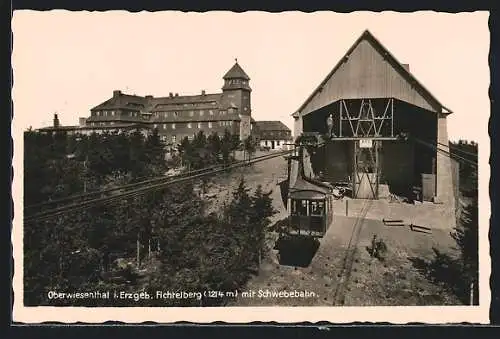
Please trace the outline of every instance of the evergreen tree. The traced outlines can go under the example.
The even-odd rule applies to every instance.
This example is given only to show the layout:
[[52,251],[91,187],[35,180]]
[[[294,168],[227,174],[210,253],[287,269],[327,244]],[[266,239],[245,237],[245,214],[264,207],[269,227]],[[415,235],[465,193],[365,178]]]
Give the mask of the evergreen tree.
[[[461,213],[460,224],[452,234],[452,236],[456,242],[460,253],[460,263],[462,268],[463,280],[469,284],[474,284],[474,290],[475,302],[477,302],[478,292],[478,272],[479,274],[478,263],[479,248],[478,239],[478,200],[476,196],[472,201]],[[467,295],[469,285],[461,293]]]
[[[48,305],[47,292],[51,290],[64,290],[81,288],[80,282],[96,278],[87,274],[90,266],[86,267],[87,272],[80,272],[74,269],[75,256],[88,246],[85,235],[86,224],[88,219],[84,213],[74,213],[61,216],[48,221],[24,224],[24,269],[25,303],[29,305]],[[94,270],[98,271],[99,267],[94,266]]]
[[230,204],[229,208],[229,212],[230,222],[234,224],[240,225],[242,227],[247,227],[249,223],[250,219],[250,213],[252,205],[252,201],[249,195],[249,188],[246,187],[246,183],[244,177],[242,176],[236,189],[233,193],[233,199]]
[[184,183],[166,188],[164,192],[161,196],[161,200],[158,209],[162,212],[156,221],[157,228],[154,233],[158,235],[161,248],[161,255],[164,261],[167,261],[170,265],[174,264],[184,256],[183,249],[184,243],[181,241],[192,228],[198,228],[196,224],[198,216],[203,215],[204,206],[203,202],[194,192],[192,183]]
[[233,150],[233,145],[234,145],[232,137],[229,131],[226,129],[221,141],[221,150],[222,162],[225,164],[229,164],[231,159],[230,160],[230,155]]
[[[112,262],[118,256],[132,261],[137,256],[137,239],[139,238],[139,254],[143,263],[148,253],[147,248],[151,240],[161,263],[158,273],[151,276],[148,283],[157,289],[189,287],[193,289],[234,290],[246,281],[263,226],[269,209],[269,196],[260,191],[252,198],[242,178],[229,206],[225,221],[213,215],[206,216],[203,201],[195,194],[192,183],[184,183],[142,195],[123,198],[110,204],[98,205],[86,210],[72,212],[45,222],[26,224],[24,228],[25,254],[25,298],[28,304],[47,304],[46,293],[49,289],[72,289],[115,288],[115,283],[106,278]],[[25,134],[25,202],[40,202],[59,197],[80,194],[85,186],[92,190],[121,186],[145,175],[151,175],[151,164],[162,165],[155,145],[162,145],[156,133],[146,139],[138,130],[130,134],[120,133],[72,137],[62,134],[53,136],[27,130]],[[234,138],[226,133],[224,144],[217,135],[206,137],[201,133],[191,142],[184,140],[181,148],[185,162],[206,166],[208,160],[216,161],[226,148],[226,161],[230,160],[228,154],[234,147]],[[73,299],[72,306],[83,302]],[[137,288],[120,286],[116,289]]]
[[[49,178],[52,172],[52,161],[54,158],[50,151],[50,146],[52,143],[52,137],[48,135],[44,135],[33,131],[28,131],[24,133],[24,204],[27,206],[41,202],[50,198],[51,187],[47,187]],[[45,192],[50,189],[50,192]]]
[[114,133],[111,135],[112,141],[110,144],[110,149],[114,156],[114,161],[113,171],[121,173],[129,173],[133,170],[133,165],[131,160],[130,147],[130,140],[126,133],[120,132],[122,133]]
[[179,152],[181,157],[182,163],[182,165],[188,167],[188,171],[192,165],[192,164],[194,157],[193,153],[194,153],[192,145],[188,137],[184,137],[186,138],[183,138],[179,146]]
[[147,156],[145,150],[145,139],[143,135],[140,130],[136,130],[129,135],[130,159],[130,163],[131,165],[130,170],[133,180],[135,180],[138,178],[144,177],[148,175],[146,167]]
[[[458,160],[460,163],[460,193],[464,196],[468,196],[461,211],[460,218],[457,226],[451,234],[456,243],[459,254],[459,258],[442,252],[434,248],[435,257],[426,268],[426,273],[432,281],[442,284],[452,291],[465,304],[470,304],[471,292],[473,295],[473,303],[478,305],[478,207],[477,184],[477,168],[468,164],[462,160]],[[452,154],[452,159],[456,155],[477,162],[477,143],[464,140],[460,140],[456,143],[450,143],[450,150]]]
[[233,198],[229,206],[226,219],[237,245],[235,249],[235,254],[238,264],[236,264],[239,268],[235,271],[246,271],[251,263],[252,259],[251,253],[255,253],[253,238],[254,231],[251,223],[252,209],[252,201],[249,195],[249,190],[246,186],[245,179],[241,177],[239,184],[233,193]]
[[204,149],[206,146],[207,142],[207,138],[203,131],[201,131],[197,134],[196,134],[193,140],[192,144],[195,149]]
[[104,181],[105,177],[113,172],[115,160],[112,151],[109,147],[110,143],[105,137],[94,133],[88,138],[88,144],[86,148],[87,152],[86,156],[87,162],[87,167],[97,186],[100,186]]
[[[473,141],[470,142],[466,140],[459,140],[457,143],[449,142],[451,157],[455,159],[459,162],[460,189],[464,195],[471,197],[476,196],[478,191],[478,180],[477,167],[466,162],[467,160],[476,163],[478,162],[478,144]],[[459,158],[467,159],[464,161]]]
[[259,184],[252,198],[252,212],[250,221],[253,226],[253,240],[256,251],[257,259],[260,266],[262,252],[265,251],[265,245],[266,235],[271,221],[270,218],[278,212],[273,206],[271,197],[272,191],[267,192],[263,192],[262,186]]
[[212,157],[212,163],[218,163],[221,159],[222,145],[221,140],[218,134],[216,133],[215,133],[208,136],[207,141],[207,146]]
[[165,146],[160,137],[158,133],[158,129],[155,128],[152,133],[146,138],[145,145],[146,157],[149,164],[154,175],[160,175],[166,171],[165,150]]
[[210,162],[210,158],[209,151],[207,144],[207,139],[203,131],[200,131],[195,137],[191,143],[193,151],[193,169],[200,169],[206,166]]

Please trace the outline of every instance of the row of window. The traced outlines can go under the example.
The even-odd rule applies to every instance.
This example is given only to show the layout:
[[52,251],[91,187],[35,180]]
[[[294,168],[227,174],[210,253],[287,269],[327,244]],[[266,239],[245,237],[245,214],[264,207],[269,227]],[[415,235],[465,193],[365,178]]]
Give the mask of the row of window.
[[194,107],[200,105],[208,105],[206,104],[216,105],[217,103],[216,101],[213,101],[209,102],[202,102],[184,103],[169,103],[164,106],[175,106],[190,107]]
[[[112,117],[116,116],[117,115],[117,111],[111,110],[113,111],[95,111],[95,116]],[[135,112],[129,111],[128,112],[124,112],[120,115],[123,117],[137,117],[139,116],[139,112]]]
[[97,111],[95,112],[96,116],[115,116],[116,111]]
[[[174,123],[170,123],[172,124],[155,124],[152,126],[155,128],[160,128],[167,129],[169,125],[171,129],[176,129],[176,124]],[[89,126],[105,126],[114,125],[114,122],[91,122],[90,121]],[[202,122],[197,122],[199,123],[187,123],[187,128],[193,128],[193,126],[195,126],[199,129],[203,128],[204,126]],[[219,121],[219,126],[224,127],[232,126],[233,125],[233,121]],[[207,124],[208,128],[213,128],[213,122],[208,122]]]
[[[272,141],[265,140],[265,142],[264,140],[265,146],[271,146],[273,145]],[[276,140],[274,144],[276,146],[280,146],[281,141],[280,140]],[[284,145],[285,144],[284,140],[282,144]]]
[[291,215],[308,216],[324,216],[324,201],[297,200],[291,200]]
[[[172,135],[171,138],[171,140],[174,144],[177,140],[176,135]],[[162,136],[160,137],[162,141],[167,142],[168,142],[168,137],[166,136]]]
[[[176,143],[177,142],[177,138],[176,135],[172,135],[170,138],[167,136],[162,136],[160,137],[163,142],[168,142],[169,140],[170,139],[172,143]],[[195,134],[191,135],[187,135],[187,136],[189,140],[193,140],[195,136]],[[182,135],[181,138],[182,140]]]
[[[174,117],[178,117],[179,116],[179,112],[175,111],[173,112],[159,111],[152,114],[156,117],[161,117],[166,118],[170,116]],[[224,110],[220,110],[218,115],[226,115],[228,112]],[[211,116],[215,115],[214,110],[208,110],[207,114]],[[205,115],[205,111],[203,110],[199,110],[198,112],[199,116],[203,116]],[[195,111],[189,111],[189,113],[188,113],[190,117],[194,117],[196,113]],[[234,109],[229,109],[229,113],[234,113]]]
[[261,134],[264,136],[266,135],[271,136],[289,136],[291,135],[291,131],[268,131]]
[[[172,129],[176,129],[176,125],[175,123],[172,123],[168,124],[154,124],[153,126],[154,128],[158,128],[162,127],[163,129],[167,129],[169,124],[171,128]],[[202,122],[197,122],[199,123],[187,123],[187,128],[193,128],[193,126],[196,126],[200,129],[204,127]],[[233,121],[219,121],[219,126],[231,126],[233,125]],[[213,122],[208,122],[207,124],[208,128],[213,128]]]
[[[177,142],[177,138],[176,135],[172,135],[170,139],[172,143],[176,143]],[[169,137],[165,136],[162,136],[160,137],[163,142],[167,142],[169,141]],[[194,135],[189,135],[187,136],[189,140],[193,140],[196,135],[197,134],[192,134]]]
[[[170,113],[172,117],[178,117],[180,113],[176,111],[172,112],[160,111],[162,112],[155,112],[152,114],[156,117],[161,117],[168,118]],[[118,113],[114,111],[95,111],[95,116],[113,117]],[[224,110],[219,110],[219,115],[223,116],[223,115],[235,113],[236,109],[230,108],[228,111]],[[139,117],[139,112],[123,112],[121,116],[135,117]],[[205,116],[205,111],[200,109],[198,112],[199,116]],[[195,111],[189,111],[189,117],[195,117]],[[214,110],[208,110],[207,114],[214,116]]]
[[90,121],[89,126],[105,126],[114,125],[114,122],[91,122]]
[[246,80],[236,79],[229,79],[231,80],[227,80],[228,84],[240,84],[247,85],[247,81]]

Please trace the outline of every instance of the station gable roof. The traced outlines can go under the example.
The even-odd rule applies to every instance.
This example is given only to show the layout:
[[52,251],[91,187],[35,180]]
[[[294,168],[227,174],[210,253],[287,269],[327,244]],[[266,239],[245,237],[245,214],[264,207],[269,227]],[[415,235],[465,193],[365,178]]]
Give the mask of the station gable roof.
[[297,113],[301,116],[306,115],[318,109],[341,99],[381,98],[392,97],[431,111],[448,114],[452,112],[440,103],[433,94],[422,85],[410,71],[408,66],[400,62],[366,29],[363,34],[359,37],[339,62],[293,115],[297,117]]

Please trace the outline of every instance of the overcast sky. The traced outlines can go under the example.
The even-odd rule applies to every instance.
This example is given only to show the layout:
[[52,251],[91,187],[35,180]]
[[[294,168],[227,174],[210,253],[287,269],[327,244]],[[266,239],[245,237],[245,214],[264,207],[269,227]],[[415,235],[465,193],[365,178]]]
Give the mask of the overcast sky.
[[292,128],[291,114],[302,104],[364,30],[368,29],[400,62],[409,64],[412,72],[442,103],[454,112],[449,118],[448,131],[451,139],[465,138],[478,141],[487,140],[487,125],[490,111],[488,94],[489,82],[488,54],[489,50],[488,12],[454,14],[423,12],[404,14],[389,12],[379,13],[359,12],[348,14],[328,12],[305,13],[293,12],[275,14],[262,12],[233,13],[229,12],[187,13],[176,12],[134,13],[123,12],[15,11],[12,24],[14,38],[13,55],[14,85],[13,92],[15,127],[22,129],[51,125],[53,112],[58,112],[62,125],[76,125],[80,116],[88,116],[90,108],[108,99],[115,88],[131,94],[165,96],[170,92],[182,94],[199,94],[203,89],[209,92],[220,92],[222,85],[222,76],[233,65],[235,57],[251,79],[253,117],[257,120],[280,120]]

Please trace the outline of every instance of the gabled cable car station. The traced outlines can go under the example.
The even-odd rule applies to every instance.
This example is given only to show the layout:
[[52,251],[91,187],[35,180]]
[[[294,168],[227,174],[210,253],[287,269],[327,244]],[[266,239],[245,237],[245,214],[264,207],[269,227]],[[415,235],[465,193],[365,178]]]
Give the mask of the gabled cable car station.
[[[410,202],[418,201],[430,205],[440,205],[439,209],[449,211],[451,216],[455,208],[455,191],[458,184],[457,163],[449,157],[449,143],[447,129],[447,118],[452,112],[439,102],[412,74],[408,65],[400,63],[369,31],[365,31],[326,77],[293,115],[296,153],[288,158],[288,180],[281,185],[283,198],[290,216],[290,229],[310,231],[312,236],[317,232],[326,232],[330,212],[340,189],[349,200],[389,200],[394,197]],[[319,215],[323,216],[322,223],[317,220]]]

